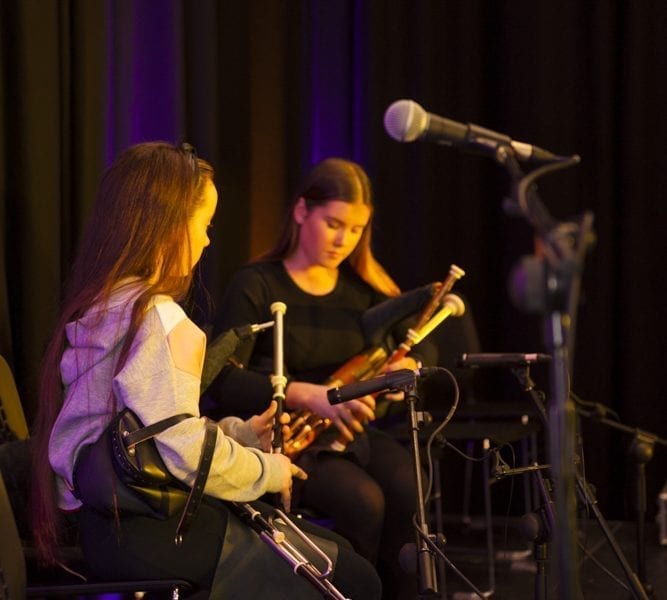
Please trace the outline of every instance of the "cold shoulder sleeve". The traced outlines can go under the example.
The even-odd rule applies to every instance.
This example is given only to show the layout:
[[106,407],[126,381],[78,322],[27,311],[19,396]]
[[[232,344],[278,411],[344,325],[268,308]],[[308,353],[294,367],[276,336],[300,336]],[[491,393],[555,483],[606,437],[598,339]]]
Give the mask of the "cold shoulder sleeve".
[[[154,307],[148,311],[135,339],[126,363],[113,380],[115,395],[124,405],[133,410],[146,426],[174,414],[186,413],[194,415],[157,436],[156,440],[160,453],[174,476],[190,485],[194,480],[205,432],[205,421],[198,411],[200,378],[193,373],[178,368],[170,351],[167,330],[173,331],[187,320],[185,316],[172,322],[164,319],[165,306],[158,309]],[[220,431],[217,439],[212,466],[206,487],[206,493],[224,499],[242,501],[255,499],[267,492],[279,491],[282,471],[274,456],[252,448],[244,447]],[[194,330],[188,330],[196,337]]]

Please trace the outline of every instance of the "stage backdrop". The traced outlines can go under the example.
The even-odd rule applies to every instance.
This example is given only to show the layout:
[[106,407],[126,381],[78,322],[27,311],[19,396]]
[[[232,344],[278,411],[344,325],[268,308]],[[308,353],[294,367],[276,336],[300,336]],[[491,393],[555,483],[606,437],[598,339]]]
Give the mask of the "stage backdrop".
[[[626,425],[667,437],[667,418],[662,387],[664,316],[665,138],[667,9],[663,2],[544,2],[309,0],[239,2],[232,0],[2,0],[0,7],[2,90],[0,94],[0,234],[0,350],[14,366],[28,417],[34,416],[39,358],[49,335],[62,285],[103,168],[126,145],[147,139],[187,140],[215,165],[222,202],[216,218],[213,242],[202,264],[202,277],[215,300],[233,270],[272,242],[284,204],[299,173],[315,160],[331,154],[349,157],[365,165],[374,182],[378,209],[375,236],[377,254],[404,289],[443,278],[452,262],[468,272],[458,286],[474,309],[483,350],[532,352],[544,349],[542,318],[516,310],[507,297],[508,274],[521,256],[533,253],[533,231],[526,221],[503,211],[503,200],[510,191],[508,173],[491,159],[421,142],[397,143],[384,132],[383,113],[394,100],[410,97],[435,114],[494,129],[561,154],[580,154],[581,165],[539,179],[537,188],[548,211],[558,220],[575,220],[586,211],[594,213],[596,242],[585,260],[572,385],[581,398],[610,406]],[[631,516],[625,503],[635,481],[627,451],[632,436],[614,433],[599,422],[583,422],[587,468],[609,517]],[[654,498],[667,477],[667,450],[660,445],[647,469],[650,514],[655,511]],[[492,391],[499,400],[518,393],[511,385]]]

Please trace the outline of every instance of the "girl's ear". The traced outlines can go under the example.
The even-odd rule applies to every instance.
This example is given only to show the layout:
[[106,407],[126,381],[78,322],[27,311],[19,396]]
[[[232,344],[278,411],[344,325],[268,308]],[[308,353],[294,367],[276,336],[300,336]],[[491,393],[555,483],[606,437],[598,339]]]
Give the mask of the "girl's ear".
[[300,197],[297,201],[294,207],[293,212],[293,217],[295,221],[298,225],[302,225],[305,220],[308,213],[308,209],[304,198]]

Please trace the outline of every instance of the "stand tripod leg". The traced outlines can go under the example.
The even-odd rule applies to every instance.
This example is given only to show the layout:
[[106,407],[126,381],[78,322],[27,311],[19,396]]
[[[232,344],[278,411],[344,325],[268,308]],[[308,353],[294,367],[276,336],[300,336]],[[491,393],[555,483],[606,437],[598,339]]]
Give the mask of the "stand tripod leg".
[[413,386],[404,390],[409,413],[409,419],[416,488],[416,511],[415,520],[416,546],[416,565],[419,578],[418,584],[419,598],[430,597],[436,597],[445,598],[444,592],[439,591],[438,580],[436,570],[436,557],[439,557],[438,566],[443,569],[442,563],[448,567],[462,579],[479,598],[486,598],[488,594],[479,590],[470,580],[465,577],[447,557],[441,548],[443,536],[436,537],[438,543],[434,543],[433,536],[429,533],[424,502],[424,496],[419,447],[419,435],[420,421],[416,407],[417,397]]
[[534,557],[536,565],[536,570],[534,588],[535,600],[547,600],[547,579],[548,551],[548,544],[546,543],[535,543],[534,548]]
[[628,581],[633,598],[641,600],[648,600],[649,596],[637,576],[632,570],[627,560],[623,554],[598,506],[597,501],[592,494],[588,485],[580,475],[576,475],[576,479],[577,487],[582,497],[593,512],[597,520],[625,573]]
[[637,434],[634,439],[630,449],[636,464],[636,496],[635,500],[636,504],[635,508],[636,512],[636,541],[637,563],[637,574],[639,581],[643,583],[648,594],[652,595],[652,587],[646,583],[645,529],[645,517],[647,508],[646,489],[646,478],[645,467],[646,463],[652,459],[654,450],[654,440],[648,438],[648,436],[644,436]]
[[547,600],[548,566],[548,545],[552,538],[554,524],[553,501],[551,495],[549,482],[536,470],[532,474],[535,480],[535,487],[539,490],[540,500],[536,509],[526,514],[522,518],[520,527],[525,538],[533,543],[533,557],[535,561],[536,571],[534,583],[534,600]]
[[[632,570],[627,560],[623,554],[598,507],[596,500],[584,478],[575,469],[574,474],[574,481],[576,488],[584,502],[589,506],[621,565],[626,575],[633,597],[640,600],[648,600],[647,592],[637,575]],[[524,384],[524,390],[528,392],[534,405],[537,409],[547,430],[551,432],[549,425],[549,419],[541,400],[527,371],[515,370],[514,374],[520,382]],[[640,512],[645,503],[643,482],[639,480],[637,488],[641,487],[642,492],[638,492],[638,508]],[[643,535],[643,521],[644,515],[642,511],[641,516],[641,523],[638,527],[638,534]],[[640,553],[638,555],[643,565],[643,536]],[[561,564],[561,572],[569,566]],[[571,581],[578,582],[578,577],[573,577]],[[556,512],[561,507],[557,503]],[[639,456],[644,456],[641,451]],[[572,591],[568,588],[567,593]]]
[[[495,552],[493,536],[491,497],[490,458],[487,456],[483,463],[484,497],[484,505],[486,525],[486,541],[488,561],[488,593],[492,595],[495,591]],[[484,451],[487,452],[490,447],[490,440],[484,439]]]
[[637,466],[638,471],[637,482],[637,507],[636,511],[637,527],[637,573],[639,578],[642,582],[646,580],[645,563],[645,531],[644,522],[646,510],[645,470],[645,465],[642,463]]
[[[442,504],[442,489],[441,484],[440,461],[436,457],[433,462],[434,466],[433,471],[433,491],[431,500],[434,504],[436,531],[436,542],[439,548],[445,544]],[[446,571],[444,561],[440,559],[437,562],[437,568],[440,586],[440,593],[442,598],[447,598],[446,587]]]

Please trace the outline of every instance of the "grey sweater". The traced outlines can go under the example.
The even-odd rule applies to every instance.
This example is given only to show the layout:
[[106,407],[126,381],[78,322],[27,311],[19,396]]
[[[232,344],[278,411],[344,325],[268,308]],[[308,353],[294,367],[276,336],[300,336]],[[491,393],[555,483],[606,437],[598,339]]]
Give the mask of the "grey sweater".
[[[116,403],[117,412],[127,407],[134,411],[144,424],[148,425],[174,414],[187,413],[195,415],[155,437],[158,449],[172,475],[190,485],[196,473],[205,431],[205,422],[199,411],[200,378],[177,368],[172,359],[167,338],[170,331],[187,316],[169,296],[156,296],[149,305],[124,365],[114,378],[113,374],[129,323],[133,303],[142,285],[135,281],[119,286],[106,307],[97,307],[66,327],[68,346],[61,359],[61,376],[65,388],[64,403],[50,435],[49,460],[56,474],[60,508],[74,511],[81,503],[72,493],[73,470],[79,450],[97,440],[112,417],[112,402]],[[258,442],[247,422],[232,417],[221,421],[212,465],[205,492],[219,498],[235,501],[251,501],[266,493],[279,491],[282,470],[277,457],[246,445]]]

